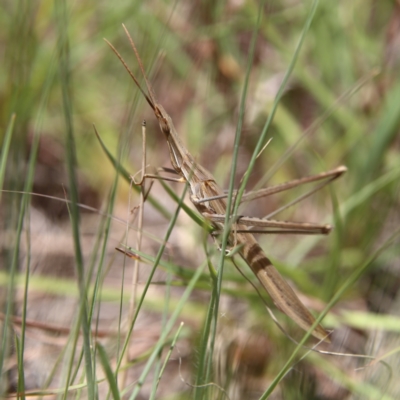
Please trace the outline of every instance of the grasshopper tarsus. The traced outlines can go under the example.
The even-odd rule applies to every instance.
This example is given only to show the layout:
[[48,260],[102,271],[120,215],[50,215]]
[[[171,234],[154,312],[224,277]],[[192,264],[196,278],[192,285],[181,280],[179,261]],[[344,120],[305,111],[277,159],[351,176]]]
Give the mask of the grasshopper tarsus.
[[141,257],[135,253],[129,250],[117,247],[114,249],[129,257],[130,258],[137,260],[141,260]]

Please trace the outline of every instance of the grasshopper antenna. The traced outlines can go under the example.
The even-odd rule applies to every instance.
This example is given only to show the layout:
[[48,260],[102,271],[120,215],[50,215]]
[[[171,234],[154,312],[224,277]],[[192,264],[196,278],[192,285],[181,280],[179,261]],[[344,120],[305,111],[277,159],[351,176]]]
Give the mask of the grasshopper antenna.
[[[144,73],[143,67],[141,62],[136,49],[133,44],[133,41],[130,42],[133,46],[136,56],[137,57],[143,74],[146,82],[146,85],[149,91],[149,95],[143,90],[140,84],[131,70],[116,48],[106,39],[104,37],[104,40],[109,46],[113,51],[119,59],[143,95],[154,112],[155,110],[155,106],[154,95],[152,91],[150,90],[146,75]],[[129,35],[128,33],[128,36],[131,41],[132,40]],[[124,25],[124,29],[126,29],[125,27]]]
[[124,24],[122,24],[124,30],[128,38],[132,48],[134,51],[137,60],[139,65],[147,87],[149,95],[153,103],[153,104],[157,104],[156,98],[153,90],[152,87],[149,82],[147,76],[145,72],[144,67],[136,47],[133,40],[130,35],[129,32]]

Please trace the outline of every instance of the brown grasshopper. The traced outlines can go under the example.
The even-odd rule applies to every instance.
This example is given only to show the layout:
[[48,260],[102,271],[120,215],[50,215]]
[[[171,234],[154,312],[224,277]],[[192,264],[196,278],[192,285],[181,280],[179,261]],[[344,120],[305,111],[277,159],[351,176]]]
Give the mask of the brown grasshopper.
[[[286,233],[297,233],[312,234],[317,233],[326,234],[330,232],[332,226],[307,223],[284,222],[251,218],[238,218],[232,227],[228,243],[232,246],[238,246],[239,252],[270,296],[277,307],[307,332],[315,321],[312,315],[299,299],[291,287],[279,273],[261,248],[253,235],[255,231],[248,227],[261,226],[276,229]],[[123,26],[134,52],[147,86],[148,94],[143,90],[135,76],[114,46],[106,40],[108,44],[120,60],[153,110],[168,144],[172,166],[176,173],[180,176],[180,180],[188,183],[191,201],[200,213],[218,230],[223,230],[226,211],[226,195],[216,182],[211,173],[197,163],[185,147],[177,133],[170,117],[161,105],[157,103],[155,96],[146,76],[143,65],[135,45],[127,29]],[[325,173],[296,180],[250,194],[246,200],[282,191],[306,183],[327,179],[324,185],[337,178],[347,170],[343,165],[335,169]],[[329,334],[321,325],[317,325],[312,333],[316,338],[329,342]]]

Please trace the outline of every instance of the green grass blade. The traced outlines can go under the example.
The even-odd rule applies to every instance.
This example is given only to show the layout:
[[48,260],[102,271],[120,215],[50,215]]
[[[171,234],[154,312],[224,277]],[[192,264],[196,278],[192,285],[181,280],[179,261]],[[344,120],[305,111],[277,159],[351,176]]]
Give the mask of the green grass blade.
[[127,350],[129,342],[135,323],[141,309],[141,307],[145,298],[155,272],[158,265],[164,252],[166,244],[171,234],[174,227],[181,208],[182,203],[188,187],[188,185],[186,185],[182,195],[182,197],[174,214],[169,224],[165,237],[163,244],[160,247],[155,260],[154,264],[150,273],[142,294],[138,302],[137,301],[136,311],[132,321],[131,321],[130,325],[122,350],[122,352],[118,361],[116,371],[118,372],[119,369],[123,360],[123,355]]
[[371,146],[367,156],[364,160],[364,164],[361,168],[360,175],[364,179],[360,179],[357,183],[357,187],[360,188],[373,177],[377,176],[377,172],[381,170],[381,165],[385,162],[384,158],[388,149],[390,149],[391,143],[394,141],[398,134],[398,128],[400,121],[400,81],[395,86],[391,88],[388,94],[379,120],[375,129],[376,135],[373,136]]
[[120,396],[118,387],[117,382],[111,368],[109,361],[108,356],[103,346],[99,343],[97,343],[96,346],[100,360],[102,365],[114,400],[119,400]]
[[166,368],[176,344],[179,337],[184,324],[185,323],[181,322],[179,328],[178,328],[176,333],[174,336],[168,352],[166,355],[164,362],[160,369],[159,373],[156,376],[157,380],[153,390],[152,392],[152,396],[149,400],[155,399],[157,389],[160,381],[166,369]]
[[206,267],[206,262],[202,266],[197,269],[195,274],[189,283],[178,304],[171,316],[156,345],[144,368],[143,369],[138,381],[129,399],[129,400],[133,400],[136,398],[140,391],[145,379],[147,376],[153,364],[159,353],[165,345],[165,343],[170,332],[174,326],[179,315],[184,306],[193,290],[199,277]]
[[295,49],[276,96],[272,108],[264,126],[254,150],[247,169],[243,177],[241,185],[236,196],[234,209],[233,211],[233,215],[237,215],[241,200],[250,177],[255,165],[257,157],[265,143],[266,136],[271,125],[280,101],[284,92],[284,90],[296,64],[301,49],[305,40],[306,35],[312,23],[319,1],[315,0],[312,4],[306,21]]
[[214,311],[214,324],[211,332],[209,356],[210,363],[212,361],[216,337],[219,305],[219,298],[221,291],[225,258],[225,254],[228,243],[228,239],[230,234],[231,217],[235,218],[240,201],[241,195],[239,194],[235,196],[235,204],[232,215],[230,212],[233,202],[233,195],[236,172],[239,152],[239,147],[241,134],[244,118],[244,114],[248,88],[250,73],[252,66],[257,38],[261,23],[264,5],[266,2],[262,1],[259,6],[256,23],[255,27],[253,31],[246,71],[241,98],[239,112],[239,116],[235,134],[234,146],[229,183],[225,222],[224,229],[221,240],[221,251],[218,268],[218,274],[216,296]]
[[61,83],[65,127],[65,131],[67,162],[67,166],[69,181],[69,192],[71,200],[70,206],[75,255],[76,267],[78,283],[80,294],[80,310],[81,322],[83,333],[85,365],[88,393],[88,397],[92,399],[97,398],[97,389],[96,381],[93,371],[93,366],[94,362],[91,347],[91,341],[90,322],[88,318],[88,309],[84,270],[83,256],[80,241],[80,234],[79,225],[80,217],[79,208],[78,183],[76,175],[76,168],[77,164],[75,144],[75,138],[72,111],[73,104],[71,94],[71,71],[69,45],[68,30],[68,10],[65,1],[56,2],[55,13],[55,19],[58,29],[59,70]]
[[4,179],[6,171],[7,160],[11,142],[12,135],[13,133],[16,116],[16,114],[12,114],[4,136],[4,139],[1,147],[0,160],[0,201],[1,203],[3,184],[4,186]]

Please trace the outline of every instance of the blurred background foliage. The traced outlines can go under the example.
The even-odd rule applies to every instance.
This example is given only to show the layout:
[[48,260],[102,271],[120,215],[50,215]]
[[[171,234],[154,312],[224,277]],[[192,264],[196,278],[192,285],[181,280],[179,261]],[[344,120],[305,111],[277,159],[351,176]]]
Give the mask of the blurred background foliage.
[[[4,181],[1,196],[1,304],[13,332],[20,335],[19,323],[10,316],[20,316],[26,308],[28,320],[68,327],[75,318],[79,302],[75,281],[76,248],[72,247],[71,216],[64,202],[32,195],[26,216],[20,191],[26,190],[63,199],[70,196],[72,181],[67,172],[76,155],[76,188],[80,202],[127,221],[138,199],[121,178],[114,188],[116,173],[95,137],[93,123],[108,149],[132,175],[141,170],[141,121],[146,118],[148,163],[155,167],[170,166],[167,146],[152,112],[103,38],[110,40],[139,77],[139,68],[121,25],[125,23],[136,44],[159,102],[166,109],[191,153],[226,187],[228,183],[235,130],[250,44],[259,11],[257,1],[89,1],[66,2],[7,0],[0,3],[0,135]],[[284,212],[280,219],[333,223],[337,229],[327,238],[259,237],[264,248],[287,278],[295,283],[307,306],[319,312],[344,283],[351,283],[353,271],[360,271],[326,319],[327,327],[335,328],[331,350],[382,357],[399,346],[399,245],[391,238],[399,228],[400,2],[393,0],[321,1],[268,135],[272,140],[258,160],[250,181],[251,187],[282,182],[345,165],[350,171],[329,189]],[[212,379],[225,388],[232,400],[245,394],[258,399],[295,348],[271,321],[251,287],[227,265],[226,290],[233,293],[224,300],[228,316],[221,323],[219,363],[226,376]],[[283,0],[265,2],[251,73],[237,171],[237,184],[245,171],[284,74],[292,58],[312,2]],[[286,376],[272,398],[336,399],[353,398],[399,398],[400,388],[395,378],[397,352],[387,359],[388,369],[377,363],[361,372],[354,370],[367,362],[312,354]],[[210,292],[206,276],[199,295],[195,293],[182,318],[190,321],[180,352],[171,364],[157,398],[187,398],[192,389],[178,378],[183,372],[187,382],[194,382],[198,338]],[[102,296],[96,303],[102,316],[97,322],[112,330],[124,329],[123,318],[127,308],[129,285],[125,279],[122,255],[116,255],[114,249],[123,239],[125,226],[114,222],[106,242],[106,271],[92,274],[105,280]],[[204,233],[185,216],[180,218],[169,243],[166,259],[191,271],[206,259],[201,241]],[[27,342],[25,368],[25,390],[63,385],[48,378],[61,351],[54,339],[62,333],[52,333],[52,350]],[[103,234],[104,222],[98,214],[81,210],[81,245],[87,270],[102,252],[94,244]],[[2,393],[17,391],[17,365],[12,336],[2,325]],[[144,213],[145,252],[154,257],[168,222],[151,206]],[[164,288],[148,295],[141,328],[157,338]],[[269,199],[262,199],[244,210],[245,215],[264,216],[294,196],[292,192]],[[31,277],[27,304],[22,304],[25,285],[18,279],[10,284],[9,275],[20,276],[29,265]],[[171,213],[176,207],[157,182],[151,193]],[[148,348],[139,346],[132,351],[133,379],[142,364],[136,362]],[[5,133],[15,112],[15,122],[8,151]],[[17,235],[20,215],[24,216],[24,238]],[[33,359],[46,360],[41,375]],[[145,267],[138,279],[145,281],[149,267]],[[127,285],[119,308],[118,299],[123,285]],[[180,373],[176,359],[186,360]],[[167,274],[161,271],[158,280],[165,283]],[[28,174],[33,173],[32,186],[27,185]],[[143,387],[144,399],[152,390]],[[115,355],[108,351],[111,365]],[[69,132],[75,143],[67,142]],[[180,194],[183,188],[172,185]],[[288,330],[296,336],[295,326]],[[18,261],[13,270],[15,253]]]

